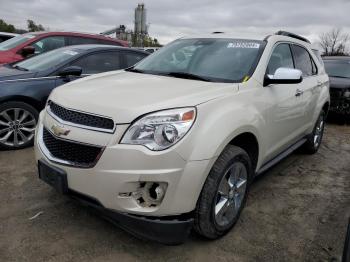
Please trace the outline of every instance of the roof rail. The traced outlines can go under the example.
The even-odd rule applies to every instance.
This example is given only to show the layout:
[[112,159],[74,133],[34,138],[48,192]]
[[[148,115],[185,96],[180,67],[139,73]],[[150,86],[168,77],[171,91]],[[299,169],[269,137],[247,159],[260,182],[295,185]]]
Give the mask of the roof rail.
[[299,35],[285,31],[281,31],[283,30],[276,32],[275,35],[281,35],[290,37],[306,42],[311,44],[311,42],[307,39]]

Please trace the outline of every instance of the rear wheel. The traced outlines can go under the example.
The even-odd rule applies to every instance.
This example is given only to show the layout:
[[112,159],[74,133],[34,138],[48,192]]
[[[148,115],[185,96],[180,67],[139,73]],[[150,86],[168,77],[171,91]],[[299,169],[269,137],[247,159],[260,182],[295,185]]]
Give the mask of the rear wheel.
[[251,162],[247,153],[242,149],[238,147],[229,145],[225,148],[224,152],[220,155],[209,174],[207,179],[203,187],[195,212],[195,224],[194,228],[196,232],[205,237],[211,239],[215,239],[227,233],[232,228],[239,218],[241,211],[246,201],[250,180],[252,176],[252,171]]
[[35,128],[37,123],[38,117],[38,111],[34,108],[26,103],[20,102],[6,102],[0,106],[0,149],[19,149],[27,147],[33,144]]
[[307,140],[303,146],[303,150],[307,153],[309,154],[313,154],[317,152],[321,144],[323,136],[324,131],[325,119],[325,112],[322,110],[316,123],[312,133],[308,136]]

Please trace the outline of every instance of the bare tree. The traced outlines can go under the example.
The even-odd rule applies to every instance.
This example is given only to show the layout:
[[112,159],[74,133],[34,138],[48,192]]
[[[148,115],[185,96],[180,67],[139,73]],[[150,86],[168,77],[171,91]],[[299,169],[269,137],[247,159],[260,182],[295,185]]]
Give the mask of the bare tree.
[[323,53],[323,55],[345,55],[347,51],[347,45],[350,40],[350,35],[342,32],[342,29],[338,28],[334,28],[328,32],[324,33],[319,36],[320,40],[319,43],[321,46]]

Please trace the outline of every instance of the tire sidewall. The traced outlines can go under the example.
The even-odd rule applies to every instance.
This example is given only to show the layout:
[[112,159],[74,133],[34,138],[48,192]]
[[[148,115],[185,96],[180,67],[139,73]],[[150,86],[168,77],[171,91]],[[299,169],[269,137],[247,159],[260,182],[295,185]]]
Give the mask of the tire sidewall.
[[[194,212],[195,216],[194,227],[195,231],[205,238],[212,239],[216,239],[224,235],[235,225],[246,202],[250,184],[253,177],[253,171],[251,161],[247,153],[242,149],[236,146],[228,145],[216,160],[209,173],[204,184],[200,195],[197,202],[196,208]],[[240,207],[234,219],[228,224],[224,226],[221,226],[216,223],[214,210],[216,205],[218,188],[221,181],[226,172],[225,172],[231,165],[237,161],[243,163],[247,170],[247,184],[245,193]]]
[[[249,159],[247,156],[243,155],[237,155],[229,161],[227,163],[221,173],[221,175],[217,181],[217,185],[214,193],[212,197],[211,212],[211,219],[217,231],[224,232],[232,228],[236,223],[246,202],[249,189],[250,180],[251,174],[251,167]],[[225,226],[221,226],[217,224],[215,217],[215,213],[216,199],[217,194],[220,183],[226,173],[226,172],[231,165],[235,163],[235,162],[239,162],[243,163],[246,169],[247,173],[247,184],[242,202],[240,207],[235,217],[231,222],[231,223]]]
[[[323,137],[325,124],[325,112],[322,110],[320,114],[314,127],[314,129],[312,135],[312,141],[313,147],[316,153],[318,150],[321,145]],[[314,141],[314,138],[316,130],[318,125],[321,120],[322,117],[323,124],[320,136],[320,138],[319,142],[317,146],[316,145]]]
[[[15,108],[20,108],[25,110],[31,113],[34,117],[37,123],[38,122],[39,114],[39,113],[35,108],[28,104],[23,102],[15,101],[9,101],[11,102],[6,102],[0,105],[0,112],[1,112],[8,109]],[[13,150],[25,148],[33,145],[34,141],[34,136],[31,140],[19,146],[9,146],[0,144],[0,149],[5,150]]]

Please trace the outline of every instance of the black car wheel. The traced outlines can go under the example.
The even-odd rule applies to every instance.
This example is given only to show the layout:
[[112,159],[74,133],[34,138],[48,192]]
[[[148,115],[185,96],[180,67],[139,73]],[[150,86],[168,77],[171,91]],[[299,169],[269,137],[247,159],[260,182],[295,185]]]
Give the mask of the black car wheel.
[[215,239],[224,235],[234,226],[238,219],[246,201],[249,185],[252,175],[252,168],[251,161],[247,153],[242,149],[235,146],[229,145],[219,157],[212,168],[204,185],[195,210],[195,223],[194,228],[196,232],[205,237],[211,239]]
[[303,146],[303,151],[309,154],[313,154],[317,152],[321,144],[323,136],[324,131],[325,119],[325,112],[322,110],[317,121],[315,125],[312,133],[308,136],[307,140]]
[[0,149],[19,149],[27,147],[33,145],[35,129],[38,119],[38,111],[34,108],[26,103],[20,102],[6,102],[0,106]]

